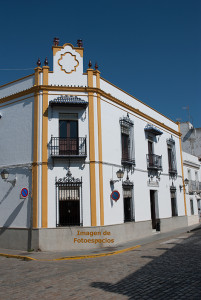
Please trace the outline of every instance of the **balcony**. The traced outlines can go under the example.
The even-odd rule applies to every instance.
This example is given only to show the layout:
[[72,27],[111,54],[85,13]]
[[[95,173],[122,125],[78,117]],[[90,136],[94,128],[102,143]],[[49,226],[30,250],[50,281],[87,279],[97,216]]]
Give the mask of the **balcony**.
[[121,162],[123,166],[135,166],[135,159],[129,156],[129,154],[123,153],[122,154],[122,158]]
[[189,194],[192,194],[196,192],[197,193],[201,193],[201,182],[190,180],[189,181],[188,186]]
[[50,152],[52,157],[77,158],[86,158],[87,154],[86,147],[86,138],[65,138],[55,137],[51,137],[50,146]]
[[172,165],[170,165],[169,168],[169,174],[172,175],[177,175],[177,170],[176,166]]
[[162,156],[160,156],[153,154],[148,154],[146,155],[147,159],[147,167],[148,169],[157,170],[162,170]]

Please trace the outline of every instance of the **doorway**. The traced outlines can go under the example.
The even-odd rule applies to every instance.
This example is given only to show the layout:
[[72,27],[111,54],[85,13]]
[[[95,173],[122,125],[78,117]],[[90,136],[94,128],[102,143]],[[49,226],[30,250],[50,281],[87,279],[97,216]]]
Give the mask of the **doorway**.
[[155,202],[156,198],[155,195],[156,191],[152,190],[150,190],[150,203],[151,213],[152,225],[152,229],[156,229],[156,200]]

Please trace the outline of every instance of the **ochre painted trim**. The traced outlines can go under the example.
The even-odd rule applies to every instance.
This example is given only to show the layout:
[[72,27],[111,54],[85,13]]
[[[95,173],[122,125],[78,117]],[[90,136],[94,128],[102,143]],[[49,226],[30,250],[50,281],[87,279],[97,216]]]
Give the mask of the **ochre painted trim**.
[[0,256],[4,257],[11,258],[21,259],[29,261],[53,261],[70,260],[84,259],[91,258],[103,257],[108,256],[115,255],[123,253],[130,251],[134,251],[133,250],[138,248],[142,246],[139,245],[138,245],[124,249],[110,252],[94,254],[90,255],[72,256],[56,258],[52,259],[39,259],[28,256],[17,255],[2,253],[0,253]]
[[[182,151],[181,136],[179,137],[180,149],[181,163],[182,175],[183,189],[184,197],[184,201],[185,215],[187,215],[186,199],[186,193],[185,188],[184,177],[183,162]],[[180,133],[180,124],[181,123],[177,122],[178,126],[178,130]]]
[[40,84],[40,75],[42,68],[38,67],[34,69],[35,71],[35,83],[34,84],[35,86],[39,86]]
[[80,47],[75,47],[71,44],[70,43],[66,43],[62,46],[52,46],[53,54],[54,55],[56,55],[57,52],[63,49],[64,49],[65,46],[69,46],[77,52],[83,57],[83,52],[84,48]]
[[158,121],[150,116],[142,112],[138,109],[136,109],[131,106],[112,96],[112,95],[105,92],[100,89],[96,88],[86,87],[74,87],[58,86],[54,86],[42,85],[38,87],[33,87],[29,89],[4,98],[0,99],[0,103],[3,103],[9,101],[18,97],[21,97],[25,95],[29,94],[38,90],[51,91],[60,91],[60,92],[64,91],[71,92],[69,91],[81,92],[90,93],[88,92],[95,93],[99,93],[100,95],[101,96],[106,98],[119,105],[120,106],[125,108],[144,118],[149,121],[156,124],[161,127],[178,136],[182,135],[177,131],[168,126],[163,123]]
[[77,52],[79,53],[82,58],[83,56],[83,52],[84,48],[77,48],[76,51]]
[[[100,94],[97,94],[97,111],[98,129],[98,144],[99,162],[99,185],[100,203],[100,225],[103,226],[104,224],[104,202],[103,183],[103,173],[102,154],[102,134],[101,115],[101,105]],[[99,88],[100,88],[100,73],[99,71],[95,71],[96,79],[96,87]]]
[[131,97],[139,102],[153,110],[158,113],[164,117],[168,119],[174,123],[176,124],[178,122],[175,122],[171,119],[159,112],[155,109],[151,107],[142,101],[137,98],[133,96],[127,92],[118,87],[107,80],[101,77],[100,77],[102,80],[108,83],[119,90]]
[[31,88],[17,93],[1,98],[0,99],[0,104],[13,100],[17,98],[19,98],[33,93],[34,95],[34,93],[39,91],[39,87],[34,86],[32,87]]
[[[95,146],[94,125],[94,105],[93,92],[89,92],[88,94],[89,104],[88,108],[89,114],[89,150],[90,170],[90,187],[91,207],[91,226],[96,226],[97,224],[96,209],[96,185],[95,162],[94,164],[95,158]],[[89,69],[87,70],[88,76],[88,86],[93,87],[93,69]]]
[[38,228],[38,166],[36,163],[38,160],[38,140],[39,120],[39,95],[37,92],[34,97],[34,132],[33,151],[33,157],[32,176],[32,191],[33,211],[33,228]]
[[[71,74],[71,73],[76,71],[76,69],[79,65],[79,61],[76,59],[76,55],[73,55],[73,54],[69,52],[65,52],[64,54],[61,54],[61,56],[57,63],[58,63],[59,67],[60,65],[61,71],[63,71],[67,74]],[[70,54],[73,58],[74,56],[74,59],[77,63],[77,65],[73,67],[75,68],[69,72],[68,72],[64,69],[63,68],[63,67],[60,63],[60,62],[63,58],[63,56],[67,55],[65,54]]]
[[[42,115],[43,113],[42,120],[42,163],[43,161],[42,168],[42,227],[47,229],[48,225],[48,164],[47,166],[48,160],[48,91],[43,91],[43,108]],[[43,84],[48,85],[48,74],[49,68],[50,67],[47,66],[43,67]]]
[[21,77],[21,78],[10,82],[6,84],[0,86],[0,89],[3,87],[7,86],[16,82],[18,82],[26,78],[34,76],[34,72],[33,74],[28,75],[24,77]]
[[34,95],[18,100],[14,101],[10,103],[2,105],[0,103],[0,108],[6,106],[8,106],[14,104],[18,102],[25,101],[23,100],[29,99],[34,97]]

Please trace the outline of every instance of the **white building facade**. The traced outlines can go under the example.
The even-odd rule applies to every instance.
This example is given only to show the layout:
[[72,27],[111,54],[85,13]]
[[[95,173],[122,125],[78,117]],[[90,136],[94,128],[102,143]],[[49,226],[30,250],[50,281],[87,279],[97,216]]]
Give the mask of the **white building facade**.
[[[78,47],[67,44],[53,46],[53,71],[49,71],[49,66],[37,67],[34,74],[0,87],[0,134],[2,142],[0,146],[0,172],[9,174],[8,180],[0,180],[0,246],[4,248],[53,250],[80,249],[91,247],[104,247],[150,235],[157,231],[163,232],[187,226],[187,214],[186,195],[180,187],[184,185],[179,125],[101,77],[97,67],[93,70],[90,62],[87,73],[83,73],[83,48],[79,42]],[[97,242],[93,239],[81,239],[79,235],[88,236],[100,236]],[[117,176],[123,176],[120,181]]]
[[185,190],[186,194],[187,215],[188,217],[188,225],[198,224],[201,218],[201,163],[197,157],[188,153],[184,152],[182,153],[183,157],[184,177],[184,178],[188,180],[185,182],[187,182]]

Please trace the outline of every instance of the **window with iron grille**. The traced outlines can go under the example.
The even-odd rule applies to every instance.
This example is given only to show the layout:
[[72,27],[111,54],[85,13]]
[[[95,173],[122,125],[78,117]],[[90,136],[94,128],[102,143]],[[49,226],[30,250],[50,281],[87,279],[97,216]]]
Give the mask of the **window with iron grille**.
[[176,188],[175,187],[171,187],[170,189],[171,199],[171,204],[172,216],[178,216],[177,207],[176,191]]
[[134,142],[134,124],[132,120],[127,116],[120,119],[121,133],[121,138],[122,156],[122,160],[121,158],[122,165],[135,165],[135,161]]
[[168,160],[169,174],[172,175],[176,175],[177,173],[176,155],[175,142],[175,141],[171,138],[167,140],[167,146],[168,156]]
[[57,197],[56,202],[57,212],[56,214],[57,226],[78,226],[82,225],[82,190],[82,180],[71,178],[73,177],[65,177],[67,178],[59,179],[56,183],[56,193]]

